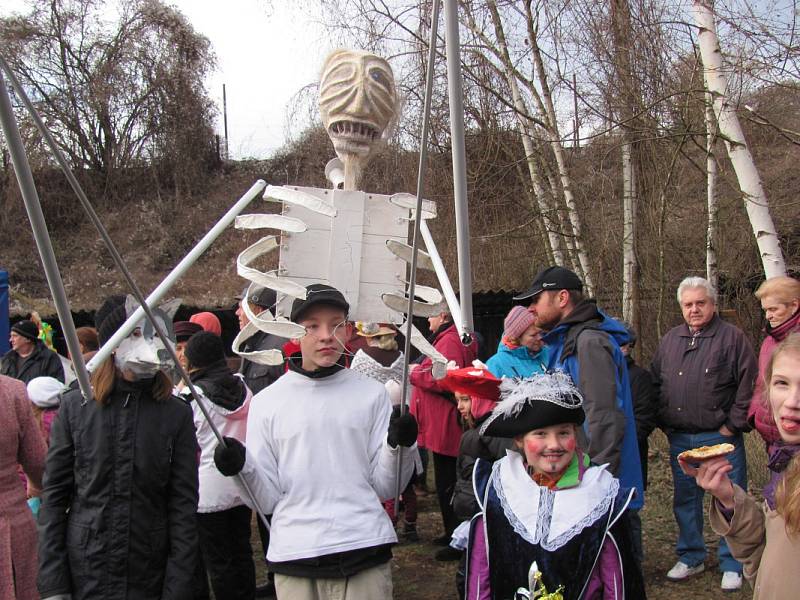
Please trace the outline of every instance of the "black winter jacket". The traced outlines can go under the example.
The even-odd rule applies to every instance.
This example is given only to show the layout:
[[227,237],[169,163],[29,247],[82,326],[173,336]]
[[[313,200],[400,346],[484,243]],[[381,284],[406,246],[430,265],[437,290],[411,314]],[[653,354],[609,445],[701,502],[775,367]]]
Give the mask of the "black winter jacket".
[[10,350],[3,356],[0,368],[0,374],[22,381],[26,384],[36,377],[49,376],[63,382],[65,378],[62,363],[57,353],[49,349],[41,340],[37,340],[33,352],[18,370],[18,354],[14,349]]
[[490,461],[498,460],[506,455],[506,450],[513,448],[514,444],[512,438],[500,438],[484,436],[480,436],[477,428],[465,430],[460,441],[459,455],[456,462],[457,478],[454,488],[453,501],[453,509],[456,516],[460,521],[470,520],[480,509],[474,491],[472,477],[475,463],[478,458]]
[[658,427],[659,401],[658,392],[653,383],[653,379],[650,372],[636,364],[631,356],[625,356],[628,368],[632,400],[637,432],[637,439],[640,445],[647,442],[648,436]]
[[85,402],[77,389],[69,390],[62,399],[59,413],[52,426],[39,519],[39,567],[38,586],[42,598],[71,593],[73,600],[190,600],[198,546],[195,516],[198,504],[197,446],[191,408],[175,397],[157,403],[150,396],[151,380],[131,383],[118,379],[108,403],[102,406],[93,400]]
[[[285,371],[285,365],[263,365],[243,358],[240,372],[244,378],[245,383],[254,395],[276,381]],[[259,331],[245,341],[243,350],[250,352],[262,350],[282,349],[287,340],[278,336]]]

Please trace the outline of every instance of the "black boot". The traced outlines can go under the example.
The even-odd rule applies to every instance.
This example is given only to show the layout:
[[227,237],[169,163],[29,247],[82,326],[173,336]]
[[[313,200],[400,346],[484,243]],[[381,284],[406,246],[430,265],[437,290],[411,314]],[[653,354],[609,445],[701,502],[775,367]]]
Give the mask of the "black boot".
[[404,520],[403,531],[403,537],[404,541],[411,543],[415,543],[419,542],[419,538],[416,526],[416,523],[410,523]]

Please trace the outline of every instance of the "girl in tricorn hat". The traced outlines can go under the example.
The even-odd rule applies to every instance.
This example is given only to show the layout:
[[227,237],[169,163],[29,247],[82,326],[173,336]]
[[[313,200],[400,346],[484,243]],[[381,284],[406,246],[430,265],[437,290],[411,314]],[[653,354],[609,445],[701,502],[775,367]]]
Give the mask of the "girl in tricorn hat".
[[581,395],[568,375],[557,372],[520,380],[505,380],[501,385],[501,401],[480,429],[482,435],[513,438],[517,449],[493,464],[479,459],[475,467],[475,490],[482,512],[473,522],[470,537],[467,589],[467,599],[501,599],[534,597],[533,590],[547,590],[553,595],[545,597],[569,600],[645,599],[644,585],[639,565],[635,561],[626,510],[634,491],[620,488],[620,483],[602,466],[593,466],[578,446],[576,431],[585,419]]

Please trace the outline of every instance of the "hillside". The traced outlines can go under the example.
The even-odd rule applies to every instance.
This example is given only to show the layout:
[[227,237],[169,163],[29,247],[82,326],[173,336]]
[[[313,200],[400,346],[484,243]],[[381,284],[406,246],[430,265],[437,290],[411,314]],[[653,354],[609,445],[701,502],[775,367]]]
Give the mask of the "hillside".
[[[268,161],[228,163],[209,173],[196,192],[180,194],[149,170],[131,174],[109,194],[100,183],[85,177],[86,185],[102,219],[143,289],[149,292],[226,210],[260,177],[269,183],[326,187],[323,166],[334,154],[326,134],[316,127]],[[673,297],[676,284],[687,274],[705,274],[705,151],[696,137],[680,146],[680,157],[670,178],[665,177],[666,164],[678,145],[667,136],[648,145],[643,152],[642,200],[639,207],[639,282],[646,344],[653,344],[661,330],[680,318]],[[541,230],[519,173],[519,149],[514,132],[470,131],[467,138],[471,238],[474,290],[521,289],[547,260],[540,243]],[[571,151],[569,160],[601,304],[618,312],[621,283],[621,189],[616,138],[602,137],[577,151]],[[59,171],[36,173],[36,180],[73,310],[93,310],[108,294],[123,288],[111,261]],[[795,87],[757,97],[756,110],[770,120],[771,127],[746,122],[747,135],[770,200],[772,212],[790,269],[800,269],[800,232],[796,217],[800,146],[782,130],[800,131],[800,102]],[[740,321],[755,337],[760,327],[760,313],[751,293],[762,277],[761,265],[732,170],[720,144],[720,223],[719,258],[724,308],[734,309]],[[5,243],[0,251],[0,267],[10,271],[12,314],[37,309],[44,314],[53,314],[48,291],[10,164],[6,162],[0,175],[0,196],[4,205],[0,227]],[[243,282],[235,273],[235,256],[260,235],[229,229],[173,290],[188,305],[211,309],[231,306]],[[447,148],[432,150],[425,196],[438,202],[439,216],[430,225],[451,276],[456,274],[454,223],[451,202],[452,176]],[[363,189],[380,193],[415,190],[417,153],[384,146],[372,161]],[[275,211],[277,207],[256,199],[249,212]]]

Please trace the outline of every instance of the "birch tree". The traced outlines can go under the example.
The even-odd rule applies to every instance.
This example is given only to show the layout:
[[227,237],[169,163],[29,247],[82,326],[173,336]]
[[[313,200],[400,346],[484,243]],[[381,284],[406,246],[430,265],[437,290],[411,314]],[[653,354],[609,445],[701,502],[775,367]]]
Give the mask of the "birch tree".
[[614,67],[617,95],[621,101],[618,109],[621,126],[621,151],[623,182],[622,202],[623,206],[623,227],[622,250],[623,257],[622,298],[622,314],[625,321],[635,323],[638,315],[636,308],[637,263],[636,250],[636,224],[638,199],[636,180],[637,173],[633,153],[635,131],[634,120],[641,103],[637,98],[636,87],[632,73],[631,46],[631,24],[630,10],[627,0],[611,0],[611,25],[614,48]]
[[570,228],[568,246],[574,246],[576,258],[572,266],[582,279],[589,295],[594,295],[594,285],[582,232],[581,220],[572,190],[572,183],[567,166],[556,113],[546,70],[539,45],[539,33],[535,15],[532,10],[530,1],[525,1],[525,11],[521,14],[527,34],[527,41],[530,48],[533,76],[526,76],[514,63],[511,58],[502,17],[494,0],[488,0],[485,4],[495,36],[491,39],[475,16],[477,7],[474,3],[461,2],[464,23],[484,52],[477,55],[488,61],[493,56],[501,65],[494,65],[505,74],[510,86],[522,87],[533,104],[533,108],[522,115],[529,122],[536,123],[542,132],[546,143],[552,153],[558,171],[558,182],[549,186],[552,197],[556,202],[564,202]]
[[706,91],[705,121],[706,127],[706,154],[707,188],[707,210],[706,263],[707,279],[716,290],[718,284],[717,245],[718,213],[718,206],[716,190],[717,178],[717,165],[714,150],[716,138],[716,125],[713,110],[713,96]]
[[[514,69],[512,64],[504,31],[499,20],[499,14],[495,20],[497,9],[493,2],[489,2],[492,13],[492,19],[498,44],[499,56],[504,66],[504,74],[510,88],[519,132],[521,137],[534,197],[538,205],[540,212],[545,218],[545,227],[547,234],[548,253],[552,256],[556,264],[561,265],[565,264],[564,254],[562,253],[558,233],[552,222],[554,214],[552,202],[547,193],[537,163],[533,136],[531,132],[532,126],[531,120],[528,116],[530,112],[520,92],[517,80],[513,73]],[[475,27],[474,20],[469,20],[470,26]]]
[[693,0],[692,11],[699,32],[698,39],[708,91],[713,99],[713,106],[719,132],[724,141],[727,152],[736,175],[759,251],[766,279],[787,274],[785,264],[777,233],[772,220],[766,195],[735,110],[728,96],[728,80],[722,64],[722,54],[717,35],[713,10],[706,0]]

